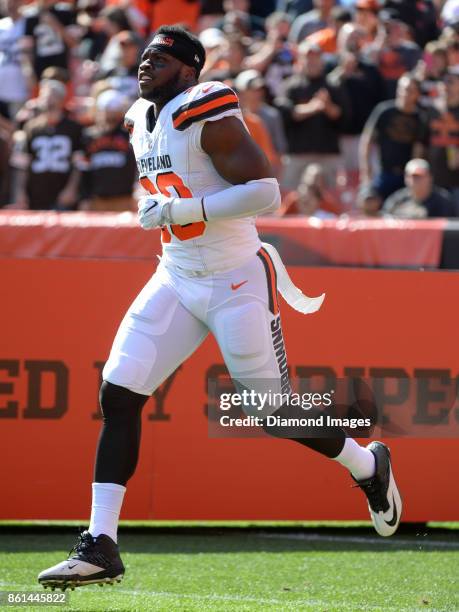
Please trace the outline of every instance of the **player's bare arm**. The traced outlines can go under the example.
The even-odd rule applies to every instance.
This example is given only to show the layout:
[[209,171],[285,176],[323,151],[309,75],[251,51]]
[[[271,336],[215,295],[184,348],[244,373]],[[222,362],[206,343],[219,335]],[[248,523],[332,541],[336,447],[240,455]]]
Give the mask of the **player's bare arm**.
[[201,146],[211,159],[218,173],[226,180],[234,185],[246,183],[251,180],[273,177],[274,173],[269,162],[262,151],[252,138],[240,120],[235,117],[226,117],[218,121],[207,122],[202,129]]
[[201,147],[209,156],[219,175],[234,186],[211,195],[198,198],[186,198],[147,196],[139,202],[139,218],[141,226],[145,229],[152,229],[163,225],[176,224],[184,225],[203,221],[208,222],[213,220],[241,218],[273,212],[280,206],[280,194],[279,187],[269,163],[264,154],[251,137],[243,123],[237,117],[226,117],[217,121],[207,122],[203,126],[201,136]]

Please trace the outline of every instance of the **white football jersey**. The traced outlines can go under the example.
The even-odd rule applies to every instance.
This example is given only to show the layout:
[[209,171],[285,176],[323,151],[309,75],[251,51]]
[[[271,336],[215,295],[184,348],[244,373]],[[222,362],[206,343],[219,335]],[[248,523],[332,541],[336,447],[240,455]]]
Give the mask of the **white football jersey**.
[[[200,197],[213,194],[232,186],[215,171],[210,157],[201,148],[201,131],[205,122],[218,120],[227,116],[236,116],[243,122],[236,93],[220,82],[208,82],[194,86],[178,95],[166,104],[155,121],[152,107],[153,103],[141,98],[136,101],[126,114],[126,125],[131,135],[131,140],[139,171],[140,182],[149,192],[181,197]],[[162,228],[163,256],[172,263],[186,269],[205,272],[220,271],[238,267],[256,253],[261,245],[255,226],[255,217],[239,219],[192,223],[185,225],[173,225]]]

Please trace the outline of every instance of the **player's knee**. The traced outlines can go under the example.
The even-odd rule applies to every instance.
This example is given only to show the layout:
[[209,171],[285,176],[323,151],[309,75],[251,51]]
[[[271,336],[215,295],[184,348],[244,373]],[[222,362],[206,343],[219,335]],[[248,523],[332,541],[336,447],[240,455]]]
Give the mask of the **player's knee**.
[[154,361],[155,355],[155,348],[153,343],[151,343],[151,356],[149,360],[136,359],[130,355],[114,351],[110,356],[103,370],[103,379],[117,386],[126,388],[138,393],[151,394],[150,383],[149,379]]
[[149,396],[139,394],[107,381],[103,381],[99,394],[99,400],[104,421],[116,421],[127,422],[131,421],[134,415],[139,416],[142,408]]

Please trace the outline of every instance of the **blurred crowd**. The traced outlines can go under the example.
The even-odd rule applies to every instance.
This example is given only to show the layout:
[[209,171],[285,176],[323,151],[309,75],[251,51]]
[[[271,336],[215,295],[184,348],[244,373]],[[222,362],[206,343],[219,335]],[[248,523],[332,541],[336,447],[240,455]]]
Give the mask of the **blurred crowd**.
[[237,90],[246,125],[271,162],[282,189],[283,200],[279,215],[302,214],[326,219],[344,215],[409,218],[459,217],[459,0],[167,0],[77,0],[73,2],[0,0],[0,206],[19,209],[96,210],[134,210],[137,186],[136,166],[123,123],[124,113],[137,96],[137,71],[142,50],[154,31],[162,24],[181,24],[198,35],[208,54],[200,81],[221,80]]

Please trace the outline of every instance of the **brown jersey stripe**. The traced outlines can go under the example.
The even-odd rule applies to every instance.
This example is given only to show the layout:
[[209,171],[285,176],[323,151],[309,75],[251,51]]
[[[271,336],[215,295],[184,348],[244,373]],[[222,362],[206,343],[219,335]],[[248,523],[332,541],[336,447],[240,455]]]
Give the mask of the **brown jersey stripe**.
[[194,122],[212,116],[229,109],[236,109],[239,107],[237,98],[235,94],[231,93],[229,94],[214,100],[208,101],[194,108],[184,110],[173,119],[173,125],[175,129],[181,130],[185,129]]
[[277,274],[273,263],[269,255],[263,247],[257,253],[257,255],[263,263],[267,277],[268,287],[269,309],[276,316],[279,312],[279,308],[277,290]]
[[229,88],[226,88],[210,93],[196,100],[187,103],[182,105],[173,112],[172,116],[173,120],[177,119],[183,112],[190,111],[203,105],[207,103],[229,95],[235,96],[237,98],[236,94]]

